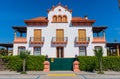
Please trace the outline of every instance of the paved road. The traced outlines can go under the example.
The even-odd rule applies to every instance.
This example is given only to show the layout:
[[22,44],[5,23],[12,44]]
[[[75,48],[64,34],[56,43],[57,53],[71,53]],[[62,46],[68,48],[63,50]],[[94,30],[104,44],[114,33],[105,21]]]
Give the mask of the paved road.
[[35,71],[30,71],[26,73],[28,74],[24,75],[21,75],[20,73],[13,71],[0,71],[0,79],[7,78],[15,78],[13,79],[17,78],[15,79],[21,78],[22,79],[22,78],[26,79],[30,78],[29,79],[33,78],[31,79],[36,79],[39,75],[40,77],[40,79],[120,79],[120,72],[116,72],[110,71],[105,72],[105,74],[102,74],[102,75],[94,73],[81,71],[82,72],[77,73],[70,71],[53,71],[49,72]]

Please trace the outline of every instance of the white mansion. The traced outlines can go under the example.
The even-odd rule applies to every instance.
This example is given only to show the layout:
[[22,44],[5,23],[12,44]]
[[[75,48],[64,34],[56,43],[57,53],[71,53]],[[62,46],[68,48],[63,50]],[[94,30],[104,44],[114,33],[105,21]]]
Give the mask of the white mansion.
[[82,56],[92,56],[94,55],[94,51],[93,50],[98,48],[102,48],[105,56],[107,55],[106,47],[105,30],[108,27],[102,26],[93,26],[93,22],[94,24],[95,20],[90,20],[86,15],[84,18],[78,17],[72,17],[72,10],[69,10],[67,6],[63,6],[60,4],[56,5],[58,6],[53,6],[49,11],[48,9],[48,13],[47,17],[39,17],[28,20],[24,20],[27,26],[25,27],[24,25],[23,27],[19,26],[13,26],[13,28],[15,31],[14,36],[13,51],[13,55],[17,55],[19,54],[21,50],[27,50],[31,51],[31,55],[48,55],[48,57],[55,58],[66,58],[75,57],[75,55]]

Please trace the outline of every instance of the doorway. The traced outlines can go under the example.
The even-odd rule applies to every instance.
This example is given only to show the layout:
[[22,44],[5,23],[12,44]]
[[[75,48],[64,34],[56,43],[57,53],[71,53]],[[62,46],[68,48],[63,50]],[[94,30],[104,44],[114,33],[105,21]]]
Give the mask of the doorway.
[[57,58],[63,58],[64,56],[64,47],[56,47]]

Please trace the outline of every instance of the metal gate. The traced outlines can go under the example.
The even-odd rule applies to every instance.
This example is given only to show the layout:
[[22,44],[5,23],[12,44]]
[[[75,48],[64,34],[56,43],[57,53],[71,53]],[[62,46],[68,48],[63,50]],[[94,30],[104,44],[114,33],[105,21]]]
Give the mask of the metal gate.
[[58,71],[56,70],[62,71],[67,70],[71,71],[73,68],[73,66],[74,58],[50,58],[48,59],[50,63],[50,70],[53,71]]

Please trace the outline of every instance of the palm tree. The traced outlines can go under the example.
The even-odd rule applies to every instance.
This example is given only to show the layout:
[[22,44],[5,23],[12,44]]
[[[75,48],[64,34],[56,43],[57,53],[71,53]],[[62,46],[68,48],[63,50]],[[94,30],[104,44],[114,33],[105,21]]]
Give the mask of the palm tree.
[[103,74],[102,69],[102,63],[103,51],[101,47],[100,49],[96,49],[94,50],[95,56],[96,56],[99,63],[99,72],[97,73],[102,74]]
[[25,70],[26,63],[26,59],[27,59],[30,53],[30,51],[24,50],[26,51],[21,51],[20,53],[20,57],[23,61],[23,68],[21,69],[23,69],[22,73],[26,73]]

